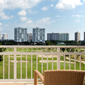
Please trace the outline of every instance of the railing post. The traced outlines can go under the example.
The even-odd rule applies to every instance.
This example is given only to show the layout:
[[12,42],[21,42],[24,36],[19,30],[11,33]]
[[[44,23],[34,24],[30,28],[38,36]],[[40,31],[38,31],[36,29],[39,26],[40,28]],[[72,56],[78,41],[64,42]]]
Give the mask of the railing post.
[[14,47],[14,83],[16,83],[16,47]]
[[60,70],[60,47],[57,47],[57,69]]

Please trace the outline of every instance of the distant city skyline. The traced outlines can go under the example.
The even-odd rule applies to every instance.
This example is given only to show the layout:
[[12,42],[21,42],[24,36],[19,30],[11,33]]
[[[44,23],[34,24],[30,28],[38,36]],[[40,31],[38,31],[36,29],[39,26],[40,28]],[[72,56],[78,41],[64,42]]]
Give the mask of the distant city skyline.
[[[64,33],[62,32],[62,33],[50,32],[50,33],[45,33],[45,40],[50,40],[47,38],[48,36],[47,35],[49,34],[54,34],[54,35],[51,36],[57,36],[57,38],[58,38],[58,35],[61,35],[60,37],[61,37],[62,39],[59,40],[66,39],[66,40],[70,40],[69,36],[70,36],[69,33]],[[33,30],[34,28],[32,28],[32,32],[30,33],[27,32],[29,30],[26,28],[25,29],[27,29],[26,34],[28,36],[26,37],[27,38],[26,41],[27,41],[29,42],[32,41],[32,37],[34,36],[32,34],[33,34]],[[81,35],[80,32],[77,31],[77,32],[74,32],[73,36],[74,35],[74,41],[77,41],[76,39],[79,38],[78,41],[81,40]],[[8,39],[8,40],[14,40],[16,41],[15,38],[13,39],[8,38],[8,36],[9,34],[6,33],[0,34],[0,39],[5,40],[5,38],[3,39],[3,36],[6,35],[6,39]],[[83,39],[82,40],[84,40],[85,41],[85,32],[83,32]],[[79,37],[78,38],[76,33],[78,32],[79,33]],[[24,29],[24,28],[21,27],[18,27],[16,28],[17,30],[18,28]],[[15,33],[15,30],[14,31],[15,34],[13,35],[15,37],[15,35],[16,33]],[[54,40],[58,40],[58,39],[55,39],[53,38]],[[39,28],[39,27],[36,27],[36,28]],[[65,38],[64,36],[66,36]],[[55,35],[55,34],[57,34]],[[15,29],[15,28],[14,28]],[[42,28],[41,29],[42,29]],[[45,29],[45,28],[44,28]],[[62,34],[62,35],[61,34]],[[19,35],[20,36],[20,35]],[[47,36],[47,37],[46,36]],[[62,37],[63,36],[63,37]],[[68,36],[68,37],[67,37]],[[21,39],[21,38],[20,38]],[[67,38],[67,39],[66,38]]]
[[85,0],[54,0],[0,0],[0,34],[7,33],[9,35],[9,39],[14,39],[14,31],[13,33],[14,28],[19,27],[27,28],[29,30],[26,32],[31,33],[32,33],[32,28],[38,27],[46,29],[45,34],[45,39],[47,39],[47,35],[46,34],[49,33],[53,32],[58,33],[69,33],[70,36],[69,37],[70,40],[75,40],[74,35],[75,37],[74,33],[77,31],[80,32],[81,36],[80,39],[82,40],[85,38],[83,37],[85,30],[85,10],[84,12],[85,4]]

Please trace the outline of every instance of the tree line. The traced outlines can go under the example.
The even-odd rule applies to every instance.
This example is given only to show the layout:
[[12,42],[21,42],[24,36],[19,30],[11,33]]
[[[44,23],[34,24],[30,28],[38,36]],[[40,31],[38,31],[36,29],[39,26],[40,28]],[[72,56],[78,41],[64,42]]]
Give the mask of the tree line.
[[[45,43],[39,42],[35,42],[35,43],[31,41],[32,42],[16,42],[13,40],[8,40],[10,41],[7,40],[3,40],[5,41],[0,41],[1,44],[3,45],[85,45],[85,41],[78,41],[80,42],[73,41],[66,41],[52,40],[50,41],[46,40]],[[62,44],[62,43],[63,43],[64,44]]]

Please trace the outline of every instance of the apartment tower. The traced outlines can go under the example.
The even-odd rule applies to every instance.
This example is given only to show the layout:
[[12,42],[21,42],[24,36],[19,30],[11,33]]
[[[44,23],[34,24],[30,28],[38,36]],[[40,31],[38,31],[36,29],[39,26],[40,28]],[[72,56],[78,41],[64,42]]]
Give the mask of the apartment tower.
[[68,41],[69,39],[69,33],[47,33],[47,40],[57,40],[64,41]]
[[0,35],[0,41],[2,38],[1,33]]
[[27,40],[27,28],[23,28],[19,27],[18,28],[14,28],[14,40],[17,42],[26,42]]
[[59,33],[59,40],[62,41],[68,41],[69,39],[69,33]]
[[45,28],[41,28],[35,27],[37,28],[33,28],[33,34],[32,41],[35,42],[40,42],[45,43]]
[[85,40],[85,31],[84,33],[84,42]]
[[59,33],[47,33],[47,40],[59,40]]
[[8,34],[6,33],[4,33],[2,37],[3,40],[8,40]]
[[79,32],[75,32],[75,40],[77,43],[80,39],[80,33]]

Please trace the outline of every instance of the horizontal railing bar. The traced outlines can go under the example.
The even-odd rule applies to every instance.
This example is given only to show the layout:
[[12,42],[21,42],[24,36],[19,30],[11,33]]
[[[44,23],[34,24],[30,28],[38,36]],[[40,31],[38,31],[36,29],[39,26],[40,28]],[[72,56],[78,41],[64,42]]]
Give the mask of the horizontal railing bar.
[[[29,84],[34,85],[34,82],[16,82],[16,84],[20,84],[19,85],[24,83],[25,84],[29,85],[31,85]],[[1,84],[0,85],[6,85],[7,83],[7,85],[11,84],[12,85],[13,84],[14,85],[14,82],[7,82],[3,83],[5,82],[0,82]],[[44,84],[40,81],[39,80],[37,84],[41,85]]]
[[85,48],[85,46],[54,46],[56,45],[52,46],[41,46],[43,45],[39,46],[32,46],[28,45],[22,46],[13,45],[15,46],[5,45],[4,46],[0,46],[1,47],[5,47],[3,48],[9,47],[7,48],[14,47],[23,47],[28,48],[26,47],[32,48],[36,48],[34,47],[39,48],[41,48],[48,47],[46,48],[50,47],[55,48],[56,47],[65,48],[69,48],[67,47],[72,48]]
[[[30,81],[28,80],[32,81],[35,79],[16,79],[16,81]],[[7,82],[12,81],[15,79],[0,79],[0,82],[5,81],[9,81]]]
[[33,79],[16,79],[16,82],[25,82],[23,81],[28,82],[28,81],[32,82],[35,80]]
[[0,79],[0,83],[3,82],[14,82],[14,79]]
[[[34,82],[34,79],[16,79],[16,82]],[[14,82],[14,79],[0,79],[0,83],[3,82]],[[41,81],[39,78],[38,81]]]
[[[41,55],[46,54],[53,54],[51,55],[55,54],[54,55],[58,53],[54,53],[44,52],[16,52],[16,55],[22,55],[20,54],[25,55],[32,55],[37,54],[35,55],[39,54],[43,54]],[[0,52],[0,55],[14,55],[14,52]]]
[[[16,52],[17,55],[20,54],[18,55],[23,54],[27,55],[25,54],[32,55],[37,54],[35,55],[43,54],[41,55],[45,54],[56,55],[59,53],[55,52],[50,53],[52,52]],[[70,55],[68,54],[72,55],[77,54],[75,55],[82,54],[80,55],[85,55],[85,53],[81,52],[67,52],[65,53],[60,53],[60,55],[65,54],[66,54]]]
[[0,55],[14,55],[14,52],[0,52]]
[[[41,55],[46,54],[50,55],[48,54],[53,55],[57,55],[59,53],[55,52],[50,53],[52,52],[48,53],[50,52],[16,52],[16,55]],[[83,52],[64,52],[60,53],[60,55],[85,55],[85,53]],[[14,52],[0,52],[0,55],[14,55]]]
[[[17,80],[16,78],[16,82],[33,82],[35,80],[33,79],[21,79]],[[0,79],[0,83],[3,82],[15,82],[14,79],[10,79],[9,81],[9,79],[3,80]]]
[[54,53],[44,52],[23,52],[25,53],[21,52],[16,52],[17,55],[21,55],[19,54],[26,55],[39,55],[43,54],[41,55],[45,54],[56,55],[58,53]]
[[60,55],[85,55],[85,53],[81,52],[68,52],[64,53],[60,53]]

